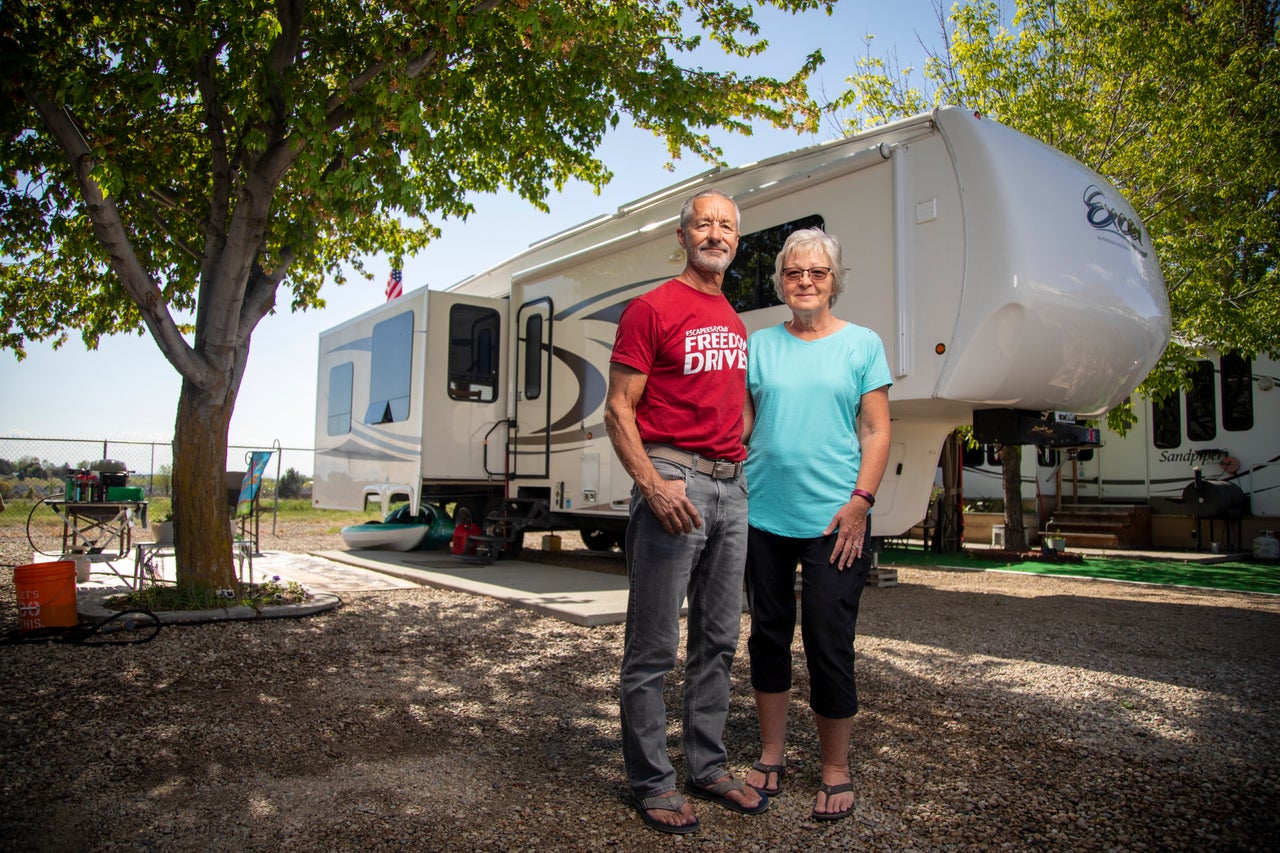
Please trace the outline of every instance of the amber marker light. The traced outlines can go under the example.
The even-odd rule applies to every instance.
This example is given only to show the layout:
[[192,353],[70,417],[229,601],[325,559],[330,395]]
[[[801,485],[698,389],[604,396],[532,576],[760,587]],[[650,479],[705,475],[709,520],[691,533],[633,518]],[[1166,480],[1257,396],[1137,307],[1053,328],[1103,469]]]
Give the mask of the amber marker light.
[[939,355],[943,355],[946,351],[946,347],[945,343],[940,343],[935,344],[935,353]]

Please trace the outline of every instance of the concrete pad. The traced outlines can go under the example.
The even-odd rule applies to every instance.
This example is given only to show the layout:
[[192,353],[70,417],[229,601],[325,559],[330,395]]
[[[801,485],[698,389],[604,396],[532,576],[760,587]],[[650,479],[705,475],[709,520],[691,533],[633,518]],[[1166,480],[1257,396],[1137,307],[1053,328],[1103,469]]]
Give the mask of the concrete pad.
[[296,581],[311,590],[319,590],[336,594],[347,592],[416,588],[422,585],[415,581],[310,554],[278,552],[265,552],[253,559],[253,581],[262,582],[276,575],[287,581]]
[[399,552],[379,550],[316,552],[313,556],[370,570],[433,587],[489,596],[582,626],[616,624],[625,621],[628,587],[625,576],[517,560],[500,560],[491,564],[467,563],[445,552]]

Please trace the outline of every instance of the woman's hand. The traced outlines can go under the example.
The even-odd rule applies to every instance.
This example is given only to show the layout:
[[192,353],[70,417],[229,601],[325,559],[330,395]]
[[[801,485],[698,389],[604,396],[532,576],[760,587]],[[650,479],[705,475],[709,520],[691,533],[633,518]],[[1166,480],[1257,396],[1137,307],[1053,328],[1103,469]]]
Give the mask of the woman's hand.
[[866,533],[868,512],[871,507],[865,499],[855,496],[843,505],[835,514],[823,535],[830,535],[833,531],[840,530],[829,561],[841,571],[849,568],[862,553]]

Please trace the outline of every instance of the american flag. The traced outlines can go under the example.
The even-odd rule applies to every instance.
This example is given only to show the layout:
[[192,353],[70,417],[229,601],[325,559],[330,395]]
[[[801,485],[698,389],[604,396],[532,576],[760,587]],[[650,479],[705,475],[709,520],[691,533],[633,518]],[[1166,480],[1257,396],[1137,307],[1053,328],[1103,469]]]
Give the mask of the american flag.
[[386,285],[386,294],[388,302],[402,295],[402,270],[398,268],[393,268],[391,272]]

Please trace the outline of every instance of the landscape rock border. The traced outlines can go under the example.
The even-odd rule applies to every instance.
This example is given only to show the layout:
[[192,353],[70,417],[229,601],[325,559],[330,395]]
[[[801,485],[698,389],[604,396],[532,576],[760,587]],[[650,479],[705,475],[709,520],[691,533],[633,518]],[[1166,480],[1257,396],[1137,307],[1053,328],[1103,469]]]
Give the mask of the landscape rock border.
[[[268,606],[258,609],[247,606],[186,611],[162,611],[153,614],[161,624],[167,625],[233,621],[255,621],[263,619],[299,618],[313,615],[335,609],[342,604],[341,598],[331,593],[319,592],[312,594],[312,598],[304,602]],[[83,620],[98,622],[116,616],[121,612],[105,607],[105,600],[120,595],[118,588],[83,595],[77,606],[77,614]]]

